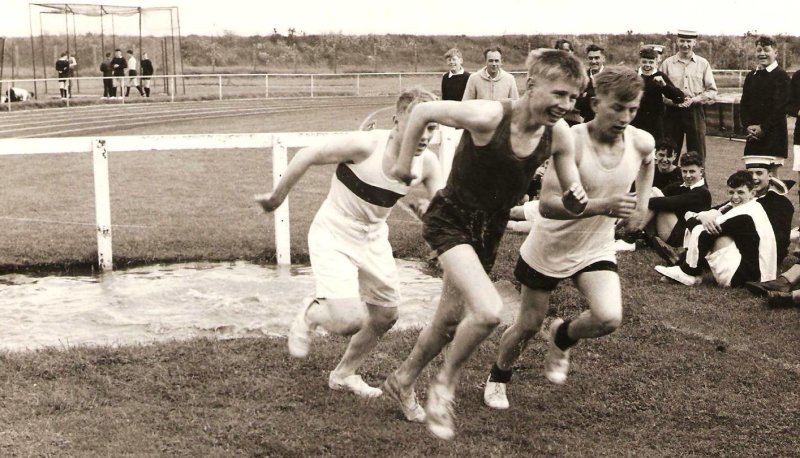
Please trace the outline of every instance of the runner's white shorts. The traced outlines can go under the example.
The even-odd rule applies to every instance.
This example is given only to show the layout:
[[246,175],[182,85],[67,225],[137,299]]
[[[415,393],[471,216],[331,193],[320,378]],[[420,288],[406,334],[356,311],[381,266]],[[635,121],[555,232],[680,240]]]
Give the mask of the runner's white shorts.
[[742,261],[742,257],[740,252],[735,244],[731,244],[711,253],[706,256],[706,260],[713,275],[719,286],[726,287],[730,287],[732,278],[738,269]]
[[368,225],[334,211],[324,203],[312,222],[308,235],[309,255],[316,286],[316,294],[317,298],[346,299],[357,298],[372,305],[393,307],[397,305],[400,299],[399,286],[399,276],[388,237],[388,225],[384,222]]

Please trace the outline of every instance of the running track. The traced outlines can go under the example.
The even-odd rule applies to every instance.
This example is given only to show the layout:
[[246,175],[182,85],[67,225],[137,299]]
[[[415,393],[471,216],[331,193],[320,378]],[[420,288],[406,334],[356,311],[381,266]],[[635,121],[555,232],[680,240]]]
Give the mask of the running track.
[[178,124],[196,120],[303,112],[316,113],[326,110],[358,109],[373,112],[393,103],[391,98],[383,97],[348,98],[234,99],[218,101],[202,101],[117,104],[103,104],[77,107],[22,110],[0,113],[0,138],[18,138],[80,136],[118,131],[122,125],[126,129],[153,125]]

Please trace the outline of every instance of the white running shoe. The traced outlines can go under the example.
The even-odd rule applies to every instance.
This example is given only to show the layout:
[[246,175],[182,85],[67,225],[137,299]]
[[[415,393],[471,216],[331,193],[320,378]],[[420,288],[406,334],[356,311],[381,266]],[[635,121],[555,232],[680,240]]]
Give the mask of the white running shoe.
[[291,356],[298,358],[305,358],[309,352],[310,340],[310,333],[313,329],[306,320],[307,311],[316,300],[314,297],[309,297],[304,300],[302,308],[290,326],[288,337],[288,350]]
[[687,286],[695,286],[702,283],[702,277],[698,276],[693,276],[683,271],[680,266],[659,266],[654,267],[657,272],[669,278]]
[[429,387],[427,403],[426,407],[427,423],[428,430],[436,437],[443,440],[452,440],[455,436],[453,407],[454,403],[454,393],[449,390],[444,385],[434,381]]
[[407,421],[418,423],[424,423],[426,420],[426,412],[418,402],[416,397],[416,393],[412,390],[410,396],[404,398],[402,393],[393,374],[385,380],[382,386],[384,392],[390,398],[397,402]]
[[569,369],[569,350],[561,350],[555,343],[555,335],[558,328],[565,320],[557,318],[550,325],[549,347],[545,359],[545,377],[552,383],[560,385],[565,383]]
[[486,382],[483,399],[485,404],[490,408],[503,410],[509,408],[509,402],[507,398],[506,391],[507,383],[494,382],[490,381],[491,377],[490,375]]
[[363,398],[375,398],[380,396],[384,393],[381,389],[373,387],[364,382],[361,376],[357,374],[352,375],[342,378],[338,377],[333,370],[329,375],[329,379],[328,384],[330,389],[340,391],[349,391]]

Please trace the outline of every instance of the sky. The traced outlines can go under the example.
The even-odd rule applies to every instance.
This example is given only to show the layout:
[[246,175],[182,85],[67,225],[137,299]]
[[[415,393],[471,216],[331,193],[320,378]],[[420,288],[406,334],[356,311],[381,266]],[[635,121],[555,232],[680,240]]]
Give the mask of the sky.
[[[271,35],[274,29],[285,35],[290,27],[306,33],[452,35],[555,34],[624,33],[629,30],[638,33],[664,33],[685,29],[695,30],[702,34],[741,35],[748,31],[771,34],[800,35],[800,3],[796,0],[763,0],[758,2],[734,0],[567,0],[492,0],[488,1],[416,0],[214,0],[108,0],[100,2],[93,0],[76,0],[75,3],[97,3],[143,7],[178,6],[182,34],[219,35],[229,32],[240,35]],[[10,37],[27,37],[30,33],[28,0],[0,0],[3,20],[0,34]],[[158,18],[152,17],[145,20],[145,34],[163,35],[169,33],[169,17],[165,13]],[[64,31],[64,16],[44,15],[43,25],[46,33]],[[135,32],[137,20],[119,18],[115,24],[119,33],[128,29]],[[82,20],[77,21],[78,32],[93,28],[99,33],[99,19],[89,22]],[[39,13],[34,13],[34,34],[38,35]]]

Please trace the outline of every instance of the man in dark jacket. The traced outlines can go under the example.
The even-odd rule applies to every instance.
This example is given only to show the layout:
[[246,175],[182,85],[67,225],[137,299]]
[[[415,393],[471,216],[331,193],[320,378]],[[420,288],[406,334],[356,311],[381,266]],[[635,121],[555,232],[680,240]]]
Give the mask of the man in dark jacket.
[[115,49],[115,53],[114,57],[111,61],[111,65],[113,77],[113,81],[112,96],[116,98],[118,93],[121,98],[122,94],[122,89],[126,75],[127,63],[126,59],[124,58],[120,49]]
[[604,69],[605,55],[605,49],[595,44],[591,44],[586,49],[588,65],[587,74],[589,77],[589,82],[586,89],[576,101],[575,108],[579,110],[581,116],[584,122],[589,122],[594,118],[595,114],[591,106],[591,100],[595,97],[594,77]]
[[441,85],[442,100],[448,100],[461,101],[463,97],[470,74],[463,67],[463,60],[461,52],[458,48],[451,48],[444,56],[449,67],[449,71],[442,76]]
[[154,68],[152,62],[149,58],[146,52],[142,54],[141,67],[142,76],[141,80],[144,91],[146,97],[150,98],[150,87],[151,77],[154,73]]
[[774,157],[775,164],[782,165],[788,155],[788,137],[786,117],[786,105],[789,97],[790,79],[786,72],[776,63],[777,45],[774,39],[768,36],[761,36],[756,41],[756,55],[758,62],[758,67],[747,75],[744,83],[740,106],[742,125],[746,128],[747,140],[744,150],[744,156],[763,156]]
[[658,142],[664,138],[664,120],[665,106],[662,98],[666,98],[677,104],[684,102],[684,93],[676,87],[665,74],[658,70],[658,54],[656,50],[650,47],[644,47],[639,51],[640,61],[639,73],[645,83],[645,87],[638,111],[631,124],[650,133],[654,138]]
[[113,85],[112,77],[113,71],[111,65],[111,52],[105,54],[105,58],[100,66],[100,70],[104,78],[103,81],[103,98],[108,98],[112,97]]

